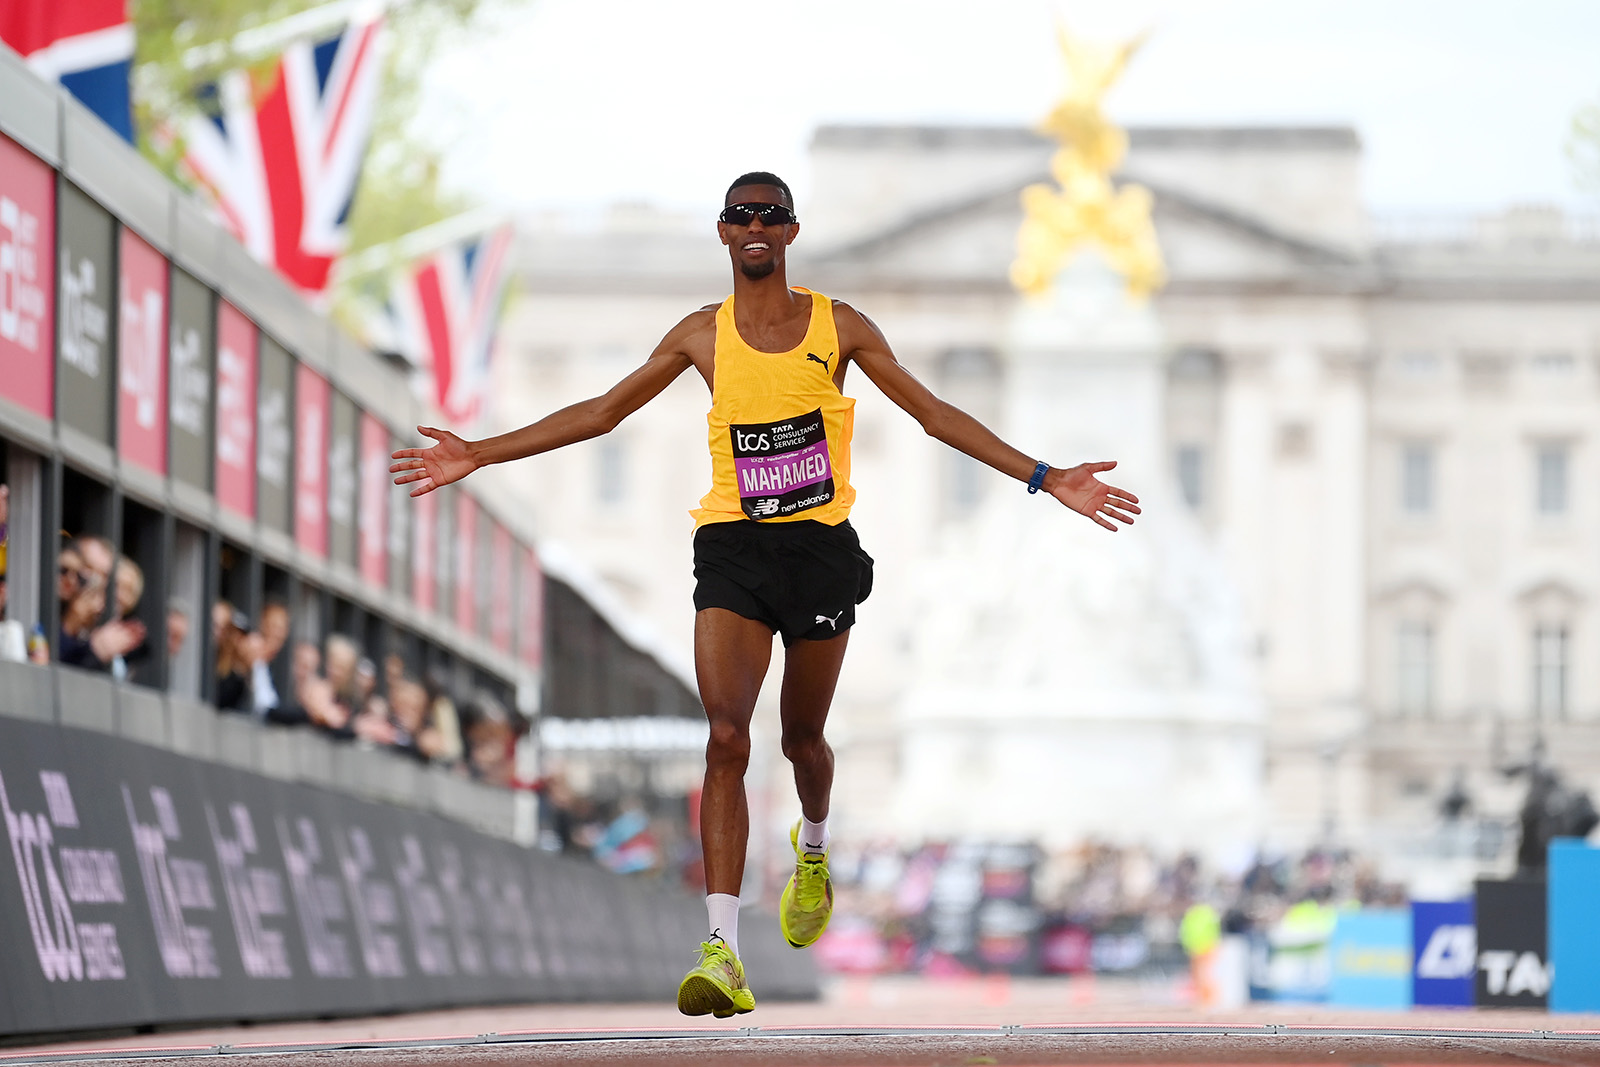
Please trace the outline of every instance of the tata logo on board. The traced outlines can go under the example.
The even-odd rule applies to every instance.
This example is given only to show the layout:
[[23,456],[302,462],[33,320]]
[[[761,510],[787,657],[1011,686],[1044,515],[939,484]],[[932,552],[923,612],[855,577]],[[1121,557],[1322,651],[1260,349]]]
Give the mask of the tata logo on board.
[[1479,957],[1478,966],[1484,973],[1487,992],[1495,996],[1523,996],[1544,997],[1548,994],[1551,983],[1551,968],[1533,951],[1520,952],[1502,950],[1484,951]]

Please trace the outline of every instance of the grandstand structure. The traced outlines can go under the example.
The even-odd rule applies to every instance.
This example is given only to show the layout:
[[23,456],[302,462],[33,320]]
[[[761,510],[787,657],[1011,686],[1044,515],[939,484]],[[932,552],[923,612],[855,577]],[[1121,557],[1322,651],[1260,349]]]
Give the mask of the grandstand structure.
[[[292,634],[270,668],[279,693],[292,687],[291,649],[334,633],[349,635],[376,661],[397,653],[416,676],[441,678],[457,694],[484,693],[532,718],[551,693],[560,719],[636,716],[699,717],[699,704],[681,665],[664,665],[609,608],[586,600],[582,575],[546,574],[526,509],[486,476],[414,500],[389,481],[388,458],[430,415],[396,367],[360,345],[206,217],[204,209],[83,108],[0,48],[0,482],[11,490],[4,617],[55,646],[61,623],[54,566],[63,535],[105,537],[144,573],[146,591],[134,613],[146,629],[149,654],[129,682],[98,672],[0,660],[0,713],[111,733],[184,753],[401,804],[431,806],[499,835],[512,836],[514,803],[506,791],[314,733],[263,728],[250,715],[218,715],[212,708],[216,646],[210,611],[222,601],[253,622],[274,601],[289,608]],[[188,615],[188,637],[168,655],[171,613]],[[546,615],[547,589],[560,611]]]

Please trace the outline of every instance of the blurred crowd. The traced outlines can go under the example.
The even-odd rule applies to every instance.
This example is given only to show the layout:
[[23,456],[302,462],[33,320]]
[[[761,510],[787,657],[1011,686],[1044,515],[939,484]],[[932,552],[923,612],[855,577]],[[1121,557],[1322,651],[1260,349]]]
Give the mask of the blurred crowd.
[[[267,725],[314,729],[331,738],[394,750],[418,761],[450,767],[492,785],[515,786],[515,746],[527,723],[488,691],[477,689],[458,696],[441,670],[419,674],[394,652],[382,657],[382,670],[351,636],[333,632],[320,643],[301,641],[286,650],[291,632],[289,607],[279,601],[268,601],[254,622],[228,600],[218,600],[211,607],[212,694],[219,711],[247,715]],[[45,664],[52,660],[128,682],[152,682],[150,632],[136,614],[146,591],[142,568],[103,536],[83,534],[64,538],[58,552],[55,585],[60,622],[53,646],[39,626],[24,636],[19,623],[7,623],[0,656]],[[175,596],[166,602],[167,662],[175,661],[193,635],[191,606]],[[0,484],[0,621],[6,617],[9,491]]]
[[1197,904],[1215,909],[1227,934],[1269,934],[1303,905],[1322,909],[1405,907],[1404,887],[1383,881],[1372,863],[1346,849],[1318,848],[1296,855],[1261,854],[1228,870],[1209,868],[1194,853],[1164,857],[1146,848],[1091,841],[1048,852],[1030,844],[935,843],[906,851],[887,844],[855,848],[836,844],[831,864],[837,904],[829,941],[820,948],[823,965],[837,970],[951,972],[998,969],[1028,973],[1138,973],[1186,968],[1179,932],[1185,914]]
[[382,668],[349,634],[331,633],[320,643],[298,640],[289,650],[287,679],[279,686],[272,669],[290,640],[290,612],[282,602],[268,600],[255,624],[229,600],[218,600],[212,605],[211,630],[215,652],[213,693],[219,711],[248,715],[273,726],[310,728],[338,741],[352,741],[395,751],[421,762],[456,768],[485,783],[503,786],[515,785],[515,745],[526,723],[492,694],[478,689],[458,699],[441,670],[418,675],[398,652],[382,656]]
[[617,873],[647,875],[693,890],[703,890],[704,880],[696,820],[698,790],[687,797],[629,793],[610,798],[596,797],[574,787],[565,767],[557,761],[531,786],[540,796],[540,848],[592,859]]

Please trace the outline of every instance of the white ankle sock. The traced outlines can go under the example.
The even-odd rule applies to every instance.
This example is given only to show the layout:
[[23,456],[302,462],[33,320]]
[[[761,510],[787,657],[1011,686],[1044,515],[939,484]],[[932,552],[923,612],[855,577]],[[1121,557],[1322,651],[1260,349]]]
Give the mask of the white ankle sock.
[[826,816],[819,822],[813,822],[809,820],[802,814],[801,824],[799,834],[799,844],[801,852],[826,852],[830,841]]
[[712,934],[720,937],[733,953],[735,957],[739,957],[738,938],[738,914],[740,903],[738,896],[722,893],[707,894],[706,900],[710,930]]

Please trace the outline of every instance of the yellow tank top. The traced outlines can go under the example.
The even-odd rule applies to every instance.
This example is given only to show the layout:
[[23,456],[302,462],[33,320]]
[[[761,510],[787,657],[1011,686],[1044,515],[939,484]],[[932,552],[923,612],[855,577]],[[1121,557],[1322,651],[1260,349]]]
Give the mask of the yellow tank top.
[[728,297],[716,313],[712,406],[708,414],[708,439],[713,469],[712,487],[692,514],[698,526],[747,519],[766,522],[813,520],[834,526],[846,520],[856,495],[849,481],[854,399],[842,395],[832,377],[839,365],[839,342],[830,298],[795,286],[813,300],[807,333],[797,348],[781,353],[766,353],[750,347],[739,335],[734,322],[734,297]]

